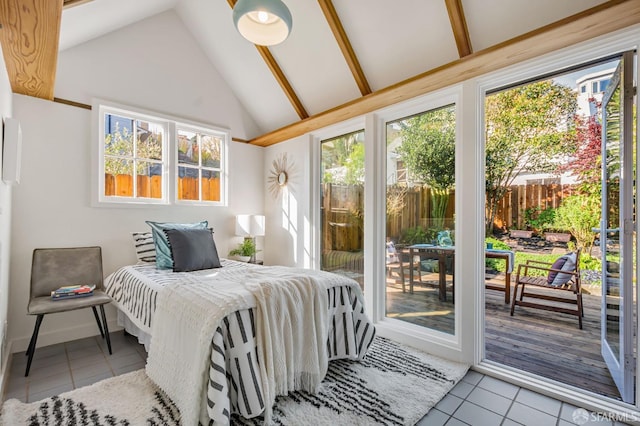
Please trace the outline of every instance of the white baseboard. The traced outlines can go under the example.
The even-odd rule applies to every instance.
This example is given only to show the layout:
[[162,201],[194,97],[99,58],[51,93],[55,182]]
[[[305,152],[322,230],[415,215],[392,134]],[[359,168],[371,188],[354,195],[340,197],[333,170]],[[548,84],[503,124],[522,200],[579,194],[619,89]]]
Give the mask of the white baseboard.
[[[47,332],[40,332],[38,336],[36,348],[47,346],[55,344],[84,338],[94,336],[99,334],[96,324],[92,322],[75,327]],[[26,351],[30,340],[31,336],[14,339],[9,342],[11,348],[9,352],[13,353]],[[115,318],[106,321],[110,332],[122,330],[122,327],[118,326]]]
[[4,355],[4,359],[0,360],[0,366],[5,366],[0,373],[0,392],[1,400],[4,401],[4,397],[8,381],[10,366],[11,368],[10,361],[12,358],[12,341],[9,340],[6,353]]

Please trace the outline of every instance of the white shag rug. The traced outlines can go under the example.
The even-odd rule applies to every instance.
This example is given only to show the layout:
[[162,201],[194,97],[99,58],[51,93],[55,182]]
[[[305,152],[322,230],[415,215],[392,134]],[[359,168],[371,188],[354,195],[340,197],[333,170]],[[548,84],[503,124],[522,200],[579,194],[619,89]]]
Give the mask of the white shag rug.
[[[341,360],[331,362],[328,373],[317,393],[296,392],[276,400],[273,420],[275,424],[302,426],[379,425],[415,425],[466,373],[468,366],[438,358],[380,337],[376,337],[365,359],[359,362]],[[150,381],[142,370],[112,378],[47,399],[31,403],[23,403],[15,399],[5,400],[0,416],[0,426],[72,425],[180,425],[180,414],[169,398]],[[244,425],[263,425],[263,418],[245,419],[234,416],[231,424]]]

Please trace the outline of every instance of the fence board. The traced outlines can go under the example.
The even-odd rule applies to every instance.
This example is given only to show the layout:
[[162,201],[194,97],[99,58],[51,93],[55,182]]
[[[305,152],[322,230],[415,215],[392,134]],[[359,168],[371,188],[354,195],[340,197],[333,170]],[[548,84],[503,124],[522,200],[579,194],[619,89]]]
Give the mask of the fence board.
[[[130,175],[115,175],[105,174],[105,185],[104,192],[105,196],[116,196],[133,197],[133,177]],[[138,175],[136,180],[137,190],[137,196],[147,198],[162,198],[162,177],[157,175],[151,176]],[[178,199],[187,200],[199,200],[198,178],[183,177],[178,179]],[[203,201],[220,201],[220,177],[213,178],[202,178],[201,182],[202,186]]]

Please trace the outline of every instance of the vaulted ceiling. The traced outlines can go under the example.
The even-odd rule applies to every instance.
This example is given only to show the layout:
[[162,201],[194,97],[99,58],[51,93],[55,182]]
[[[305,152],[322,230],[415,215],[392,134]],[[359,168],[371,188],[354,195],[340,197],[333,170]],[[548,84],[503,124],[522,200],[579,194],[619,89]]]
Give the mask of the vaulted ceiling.
[[405,0],[392,2],[385,0],[284,0],[293,15],[293,30],[286,42],[270,48],[252,45],[239,35],[232,23],[232,7],[236,0],[3,0],[0,4],[0,41],[14,92],[53,100],[57,53],[166,10],[173,8],[263,132],[250,142],[266,146],[304,133],[520,61],[621,28],[640,23],[640,0]]

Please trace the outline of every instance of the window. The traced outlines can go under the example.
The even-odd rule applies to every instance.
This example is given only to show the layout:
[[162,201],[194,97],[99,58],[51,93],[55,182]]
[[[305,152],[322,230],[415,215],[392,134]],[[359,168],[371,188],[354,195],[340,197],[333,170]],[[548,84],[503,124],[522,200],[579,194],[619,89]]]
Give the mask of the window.
[[221,149],[223,145],[224,135],[215,133],[186,128],[179,128],[178,133],[178,177],[177,200],[207,201],[220,201],[221,197],[220,185],[221,165]]
[[99,204],[169,204],[173,202],[212,205],[225,205],[224,158],[229,135],[227,131],[183,122],[170,118],[120,107],[100,104],[94,109],[98,115],[98,178],[96,198]]
[[453,304],[455,241],[455,173],[456,113],[455,105],[448,105],[386,123],[386,160],[387,174],[386,183],[386,316],[449,334],[455,334],[455,310]]
[[123,200],[141,202],[163,202],[167,196],[165,171],[166,159],[166,142],[167,124],[157,120],[145,118],[121,111],[106,111],[103,115],[104,130],[101,134],[102,162],[102,200]]
[[321,141],[321,243],[321,269],[345,275],[356,280],[364,289],[364,162],[365,156],[364,129],[344,135]]

